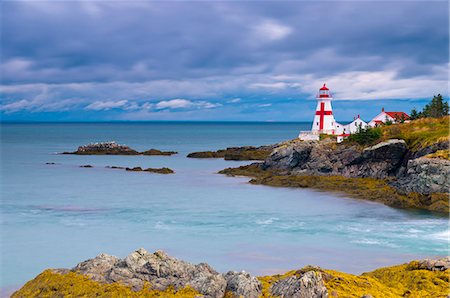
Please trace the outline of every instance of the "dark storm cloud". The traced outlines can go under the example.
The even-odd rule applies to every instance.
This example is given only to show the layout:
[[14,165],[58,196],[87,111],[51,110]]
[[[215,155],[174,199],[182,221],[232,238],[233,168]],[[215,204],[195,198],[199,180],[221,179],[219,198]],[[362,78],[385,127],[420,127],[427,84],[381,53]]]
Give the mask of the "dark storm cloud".
[[[228,74],[233,71],[239,73],[333,73],[352,70],[380,70],[404,60],[405,65],[396,65],[404,76],[430,73],[432,66],[446,63],[448,56],[448,23],[447,2],[354,2],[252,2],[243,3],[173,2],[90,2],[63,2],[57,3],[4,2],[3,35],[3,62],[8,63],[4,79],[5,83],[32,82],[74,82],[127,80],[178,79]],[[258,34],[258,25],[264,27]]]
[[[135,1],[52,1],[8,1],[2,3],[1,103],[0,110],[6,113],[52,111],[122,111],[121,119],[129,117],[139,119],[151,118],[162,111],[156,108],[160,102],[176,104],[180,109],[195,111],[200,118],[203,109],[211,115],[213,109],[224,119],[234,117],[236,113],[262,115],[283,115],[283,105],[292,105],[300,100],[313,97],[318,86],[324,81],[329,82],[339,99],[390,99],[421,98],[446,90],[449,49],[448,3],[444,1],[341,1],[261,1],[237,2],[159,1],[155,2]],[[230,103],[233,98],[243,98],[238,102]],[[165,108],[164,117],[171,117]]]

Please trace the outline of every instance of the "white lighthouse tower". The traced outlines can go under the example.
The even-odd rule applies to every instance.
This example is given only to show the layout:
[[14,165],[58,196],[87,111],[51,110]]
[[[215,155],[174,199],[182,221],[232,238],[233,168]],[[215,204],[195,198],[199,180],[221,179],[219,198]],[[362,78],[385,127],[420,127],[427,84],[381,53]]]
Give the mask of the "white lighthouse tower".
[[311,131],[316,134],[337,134],[339,129],[337,129],[338,125],[340,129],[340,125],[335,121],[332,110],[331,102],[333,98],[329,90],[325,83],[320,89],[318,94],[316,98],[318,102],[317,105],[314,119]]

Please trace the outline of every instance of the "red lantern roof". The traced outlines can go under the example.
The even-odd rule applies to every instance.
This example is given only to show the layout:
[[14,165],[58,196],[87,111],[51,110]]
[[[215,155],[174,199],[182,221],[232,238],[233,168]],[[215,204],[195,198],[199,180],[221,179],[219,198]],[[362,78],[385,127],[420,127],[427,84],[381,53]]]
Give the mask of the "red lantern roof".
[[321,90],[329,90],[326,86],[326,84],[324,83],[322,88],[319,89]]

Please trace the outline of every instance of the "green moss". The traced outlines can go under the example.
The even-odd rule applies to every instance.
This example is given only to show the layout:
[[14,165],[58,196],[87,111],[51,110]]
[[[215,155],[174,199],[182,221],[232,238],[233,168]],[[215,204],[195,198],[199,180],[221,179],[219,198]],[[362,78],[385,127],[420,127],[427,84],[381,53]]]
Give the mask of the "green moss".
[[424,195],[416,193],[402,194],[388,184],[388,180],[371,178],[348,178],[340,176],[323,176],[301,175],[282,175],[278,173],[263,170],[258,163],[253,164],[236,168],[227,168],[218,173],[233,176],[245,176],[252,177],[249,183],[280,187],[289,187],[312,188],[328,191],[339,192],[351,197],[384,203],[389,206],[401,208],[413,208],[430,210],[438,212],[448,212],[449,208],[448,195],[440,193],[429,195]]
[[137,292],[132,291],[129,287],[117,283],[109,284],[103,284],[90,280],[88,277],[72,272],[65,274],[60,274],[50,270],[46,270],[40,274],[34,279],[28,282],[19,290],[12,295],[12,298],[35,297],[43,297],[41,298],[52,297],[125,297],[134,298],[140,297],[144,298],[165,297],[169,298],[174,297],[196,297],[200,293],[189,287],[184,288],[177,291],[170,287],[163,291],[151,290],[148,286]]

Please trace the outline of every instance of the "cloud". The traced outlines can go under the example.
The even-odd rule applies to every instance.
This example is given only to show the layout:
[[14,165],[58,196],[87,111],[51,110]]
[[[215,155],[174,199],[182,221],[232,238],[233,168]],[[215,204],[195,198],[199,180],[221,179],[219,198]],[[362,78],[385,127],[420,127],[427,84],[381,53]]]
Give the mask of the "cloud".
[[182,108],[186,108],[192,106],[192,102],[188,100],[184,99],[171,99],[173,100],[161,101],[159,102],[154,106],[158,109],[163,109],[167,108],[171,109]]
[[286,37],[293,32],[293,28],[279,23],[275,21],[271,20],[265,20],[253,28],[258,39],[264,41],[275,41],[280,40]]
[[0,105],[0,110],[10,113],[18,111],[27,109],[30,105],[30,102],[27,100],[23,99],[21,100],[20,100],[6,104]]
[[[106,1],[87,2],[7,1],[2,4],[2,57],[1,61],[0,110],[26,118],[29,113],[90,111],[113,116],[123,112],[123,118],[137,112],[143,117],[179,117],[181,112],[201,118],[214,110],[222,111],[216,116],[232,118],[241,111],[262,112],[283,108],[285,104],[312,99],[322,83],[327,81],[337,99],[356,100],[403,100],[428,98],[436,93],[448,94],[449,21],[448,6],[445,1],[422,2],[418,1],[340,1],[322,2],[318,1],[208,2],[140,2]],[[261,100],[274,105],[269,109],[253,109]],[[262,120],[278,119],[276,115],[259,114]]]
[[124,108],[128,103],[128,101],[126,100],[121,100],[119,101],[96,101],[92,103],[85,107],[86,110],[90,110],[99,111],[103,110],[107,111],[108,110],[120,108]]
[[205,101],[192,101],[184,99],[173,99],[171,100],[167,100],[158,102],[155,106],[156,109],[172,109],[193,108],[198,108],[209,109],[221,106],[221,104],[216,103],[212,103]]

